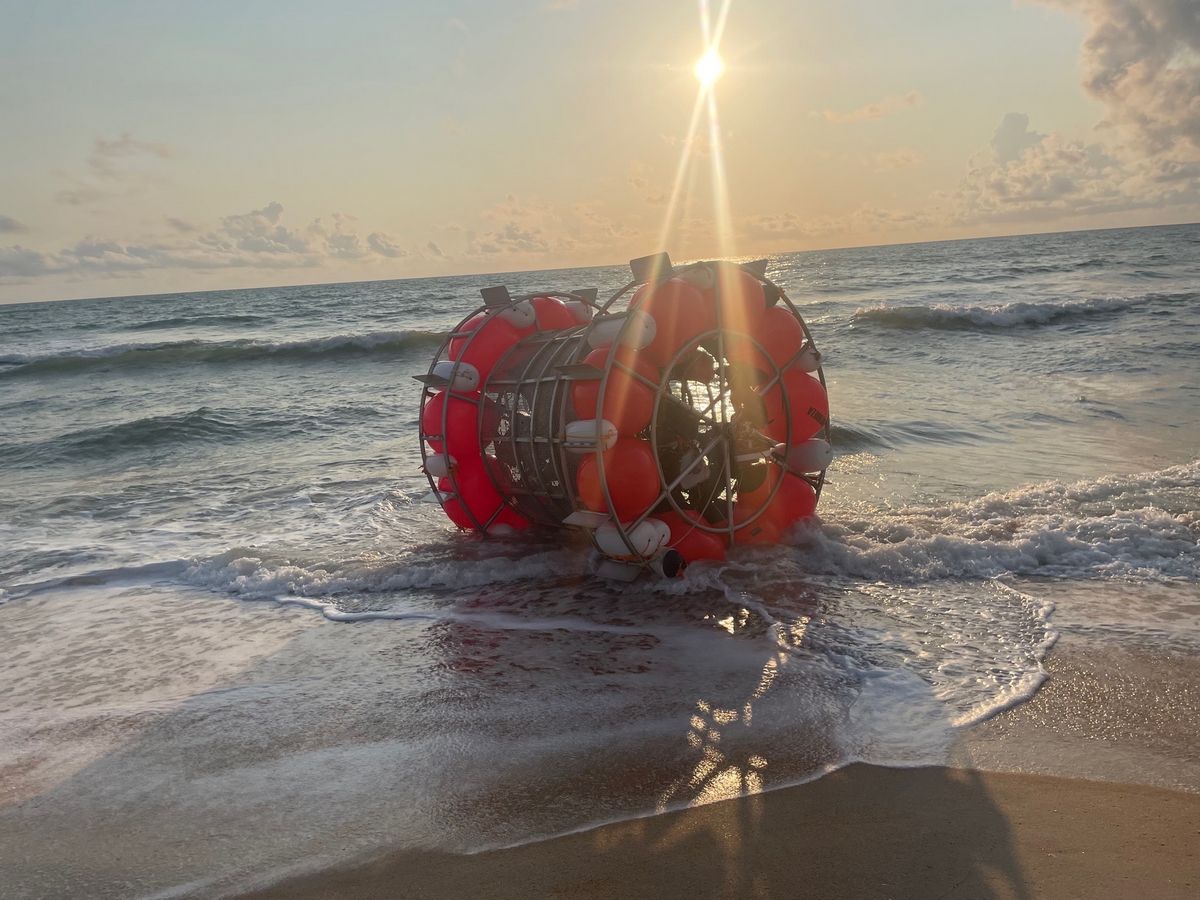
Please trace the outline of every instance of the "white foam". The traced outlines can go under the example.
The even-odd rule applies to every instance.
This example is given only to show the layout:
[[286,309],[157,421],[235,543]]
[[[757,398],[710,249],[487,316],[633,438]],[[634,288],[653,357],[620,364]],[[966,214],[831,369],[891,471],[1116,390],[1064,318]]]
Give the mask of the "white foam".
[[566,549],[555,549],[516,557],[499,556],[473,560],[455,559],[422,560],[414,557],[355,560],[327,567],[308,567],[285,560],[272,560],[234,550],[209,560],[197,561],[185,570],[182,577],[189,583],[239,595],[251,599],[273,598],[282,595],[305,597],[324,597],[352,593],[374,593],[425,588],[456,588],[477,587],[496,583],[543,579],[583,569],[582,554]]
[[1200,461],[1161,470],[1125,476],[1112,475],[1071,484],[1051,482],[988,494],[975,500],[876,512],[871,517],[827,523],[800,529],[794,539],[806,571],[909,583],[954,577],[989,578],[1007,574],[1091,577],[1197,578],[1200,568]]
[[905,328],[942,328],[954,330],[973,327],[984,328],[1007,328],[1045,324],[1077,317],[1124,311],[1145,304],[1148,300],[1142,297],[1122,298],[1113,297],[1051,302],[1019,302],[996,306],[981,306],[941,304],[865,307],[856,309],[852,316],[852,322],[868,322]]

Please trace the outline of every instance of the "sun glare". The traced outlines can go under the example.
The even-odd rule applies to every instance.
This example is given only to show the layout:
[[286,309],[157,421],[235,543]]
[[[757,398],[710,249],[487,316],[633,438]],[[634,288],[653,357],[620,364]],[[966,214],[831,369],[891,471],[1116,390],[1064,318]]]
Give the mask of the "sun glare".
[[724,71],[725,65],[715,48],[710,48],[698,59],[694,67],[694,73],[703,88],[710,88],[719,78]]

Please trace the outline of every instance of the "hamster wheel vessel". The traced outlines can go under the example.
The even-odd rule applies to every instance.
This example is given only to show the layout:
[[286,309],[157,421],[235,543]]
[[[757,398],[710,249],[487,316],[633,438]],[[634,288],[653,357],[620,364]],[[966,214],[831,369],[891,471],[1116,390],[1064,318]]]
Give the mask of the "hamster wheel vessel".
[[633,279],[601,304],[594,289],[512,296],[504,286],[483,289],[484,304],[454,328],[423,376],[420,424],[423,468],[446,514],[459,527],[493,535],[533,527],[586,530],[602,557],[597,574],[630,580],[645,570],[672,577],[693,561],[722,558],[733,545],[776,543],[793,523],[813,515],[831,457],[828,402],[820,356],[805,321],[784,291],[765,276],[766,263],[701,262],[675,267],[665,253],[631,261]]

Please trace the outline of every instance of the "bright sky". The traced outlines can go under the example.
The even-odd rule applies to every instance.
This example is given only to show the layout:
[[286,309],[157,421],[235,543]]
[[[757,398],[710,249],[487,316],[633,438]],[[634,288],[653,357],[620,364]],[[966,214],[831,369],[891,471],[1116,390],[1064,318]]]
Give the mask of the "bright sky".
[[[0,0],[0,302],[617,263],[663,248],[682,258],[1200,219],[1200,4],[1193,0],[732,0],[719,51],[727,66],[715,89],[717,153],[704,115],[694,140],[686,140],[699,86],[692,68],[705,49],[698,0],[505,0],[161,3]],[[728,233],[723,241],[711,187],[714,160],[722,161],[729,206]],[[691,160],[664,248],[658,246],[681,155]]]

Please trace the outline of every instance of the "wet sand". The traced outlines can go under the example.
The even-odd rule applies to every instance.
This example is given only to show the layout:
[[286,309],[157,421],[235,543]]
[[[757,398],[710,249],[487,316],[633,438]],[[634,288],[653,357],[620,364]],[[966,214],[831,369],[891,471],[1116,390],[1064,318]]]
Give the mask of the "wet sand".
[[1200,894],[1200,795],[1124,784],[940,768],[894,769],[855,765],[805,785],[603,827],[519,847],[470,855],[407,851],[285,880],[247,897],[401,897],[413,898],[522,897],[1107,898],[1191,898]]

